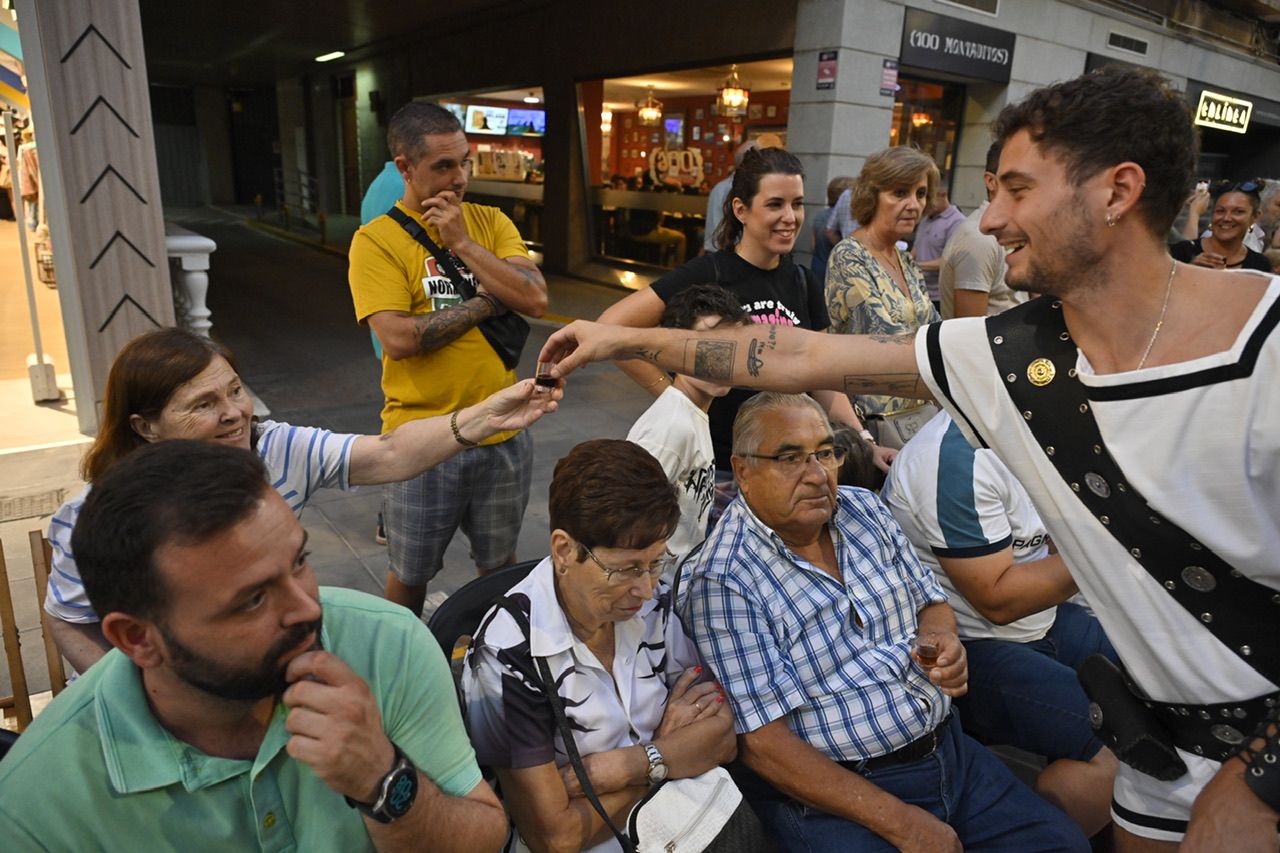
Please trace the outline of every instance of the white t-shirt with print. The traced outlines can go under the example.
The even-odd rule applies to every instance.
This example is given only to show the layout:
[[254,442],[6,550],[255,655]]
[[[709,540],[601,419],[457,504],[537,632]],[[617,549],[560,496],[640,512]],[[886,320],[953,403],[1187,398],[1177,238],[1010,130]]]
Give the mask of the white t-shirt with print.
[[635,422],[627,436],[628,440],[641,446],[658,460],[670,481],[676,486],[681,513],[678,526],[668,541],[668,550],[679,557],[685,555],[702,542],[705,536],[715,483],[715,464],[708,414],[700,409],[680,390],[672,386],[667,388]]

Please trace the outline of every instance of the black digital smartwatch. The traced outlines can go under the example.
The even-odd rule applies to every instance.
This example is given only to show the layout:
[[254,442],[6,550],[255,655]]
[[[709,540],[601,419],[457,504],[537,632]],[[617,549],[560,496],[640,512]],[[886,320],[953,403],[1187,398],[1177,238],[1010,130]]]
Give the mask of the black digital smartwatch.
[[378,782],[376,800],[370,805],[352,800],[350,797],[344,797],[348,805],[380,823],[389,824],[402,817],[412,808],[418,789],[418,770],[397,745],[392,743],[395,754],[391,770]]

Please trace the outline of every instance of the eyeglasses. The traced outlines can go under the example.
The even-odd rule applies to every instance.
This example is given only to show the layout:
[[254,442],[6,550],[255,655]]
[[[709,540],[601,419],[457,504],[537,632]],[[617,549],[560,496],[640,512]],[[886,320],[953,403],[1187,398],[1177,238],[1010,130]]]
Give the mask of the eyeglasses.
[[636,566],[621,568],[608,567],[596,557],[589,547],[582,545],[588,556],[604,573],[608,583],[622,586],[634,583],[642,579],[651,579],[659,577],[676,562],[676,556],[668,551],[654,563],[647,567]]
[[825,447],[809,452],[791,450],[772,455],[756,454],[740,454],[749,458],[767,460],[775,463],[783,472],[791,474],[799,474],[808,464],[810,459],[815,459],[824,469],[834,469],[842,465],[847,455],[846,449],[835,447]]

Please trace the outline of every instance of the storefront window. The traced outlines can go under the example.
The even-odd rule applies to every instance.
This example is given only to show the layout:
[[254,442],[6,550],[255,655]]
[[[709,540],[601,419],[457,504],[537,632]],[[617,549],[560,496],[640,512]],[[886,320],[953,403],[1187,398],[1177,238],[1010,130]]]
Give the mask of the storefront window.
[[533,88],[444,98],[437,102],[457,115],[472,146],[473,170],[467,193],[467,200],[499,207],[513,220],[527,244],[536,250],[541,248],[542,209],[544,170],[542,140],[546,130],[546,116],[541,89]]
[[895,97],[890,135],[890,146],[909,145],[931,155],[941,171],[942,187],[950,187],[963,108],[964,86],[913,79],[905,76],[899,78],[900,87]]
[[728,64],[649,75],[589,81],[579,85],[581,113],[585,118],[586,157],[595,255],[614,260],[672,269],[696,255],[702,247],[705,227],[706,197],[712,187],[732,171],[734,150],[743,140],[760,139],[764,145],[785,145],[792,67],[790,57],[738,64],[738,77],[751,88],[745,115],[727,116],[718,104],[718,91],[732,70]]

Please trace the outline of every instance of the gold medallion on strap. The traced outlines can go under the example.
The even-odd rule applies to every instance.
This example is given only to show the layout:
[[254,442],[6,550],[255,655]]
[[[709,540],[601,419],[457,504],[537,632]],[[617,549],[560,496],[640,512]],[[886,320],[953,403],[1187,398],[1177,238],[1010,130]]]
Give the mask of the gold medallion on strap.
[[1056,375],[1056,369],[1052,361],[1046,358],[1037,358],[1028,365],[1027,374],[1029,380],[1035,387],[1042,387],[1050,383]]

